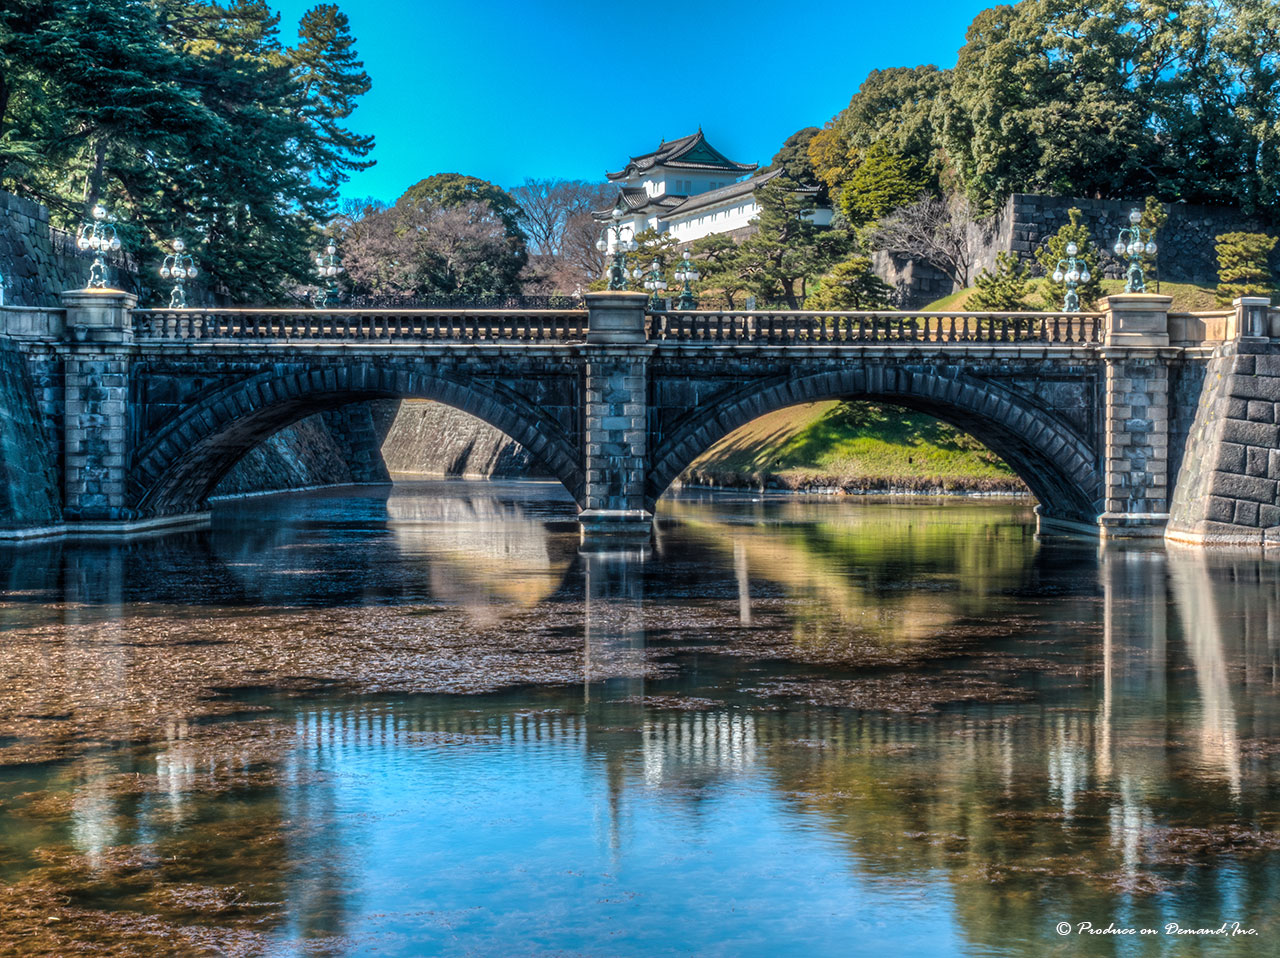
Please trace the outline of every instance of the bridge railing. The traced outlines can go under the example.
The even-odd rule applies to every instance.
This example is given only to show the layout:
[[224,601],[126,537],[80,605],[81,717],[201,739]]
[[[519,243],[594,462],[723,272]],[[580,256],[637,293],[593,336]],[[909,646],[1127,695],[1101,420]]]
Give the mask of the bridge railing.
[[676,311],[650,313],[648,339],[657,341],[751,343],[782,345],[793,343],[928,343],[937,344],[958,343],[1090,344],[1100,342],[1104,322],[1102,313],[980,312],[900,312],[878,311],[844,312],[791,311]]
[[133,315],[135,337],[156,340],[278,341],[549,342],[581,341],[586,339],[588,316],[586,309],[474,310],[459,309],[385,310],[228,309],[134,310]]

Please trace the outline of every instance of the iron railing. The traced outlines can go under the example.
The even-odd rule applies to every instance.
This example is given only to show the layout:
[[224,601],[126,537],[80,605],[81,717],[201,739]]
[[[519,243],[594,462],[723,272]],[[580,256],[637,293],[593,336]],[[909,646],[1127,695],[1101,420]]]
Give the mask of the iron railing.
[[804,344],[843,343],[882,344],[902,343],[963,344],[987,343],[1066,344],[1094,344],[1101,340],[1103,317],[1102,313],[953,312],[679,311],[650,313],[648,335],[649,340],[704,343]]
[[587,329],[587,310],[410,310],[156,309],[133,311],[135,335],[140,338],[158,340],[277,341],[296,341],[533,342],[565,342],[585,340]]

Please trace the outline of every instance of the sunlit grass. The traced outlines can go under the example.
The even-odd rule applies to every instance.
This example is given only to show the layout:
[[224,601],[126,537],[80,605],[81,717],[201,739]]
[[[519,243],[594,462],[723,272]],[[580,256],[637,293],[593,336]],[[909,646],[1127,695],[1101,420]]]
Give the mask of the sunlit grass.
[[863,402],[828,401],[795,406],[763,416],[726,436],[695,461],[686,475],[686,481],[730,482],[734,476],[746,481],[774,477],[786,485],[825,484],[871,488],[892,486],[970,489],[1016,487],[1017,481],[1007,465],[975,439],[927,415]]

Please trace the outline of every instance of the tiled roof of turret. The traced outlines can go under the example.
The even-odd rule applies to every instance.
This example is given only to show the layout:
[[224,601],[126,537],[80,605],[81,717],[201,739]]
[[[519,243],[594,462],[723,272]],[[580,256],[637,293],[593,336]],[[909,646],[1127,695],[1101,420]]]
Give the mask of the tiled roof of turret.
[[609,208],[593,212],[593,216],[599,220],[611,219],[612,212],[621,205],[630,213],[658,210],[665,212],[677,207],[687,199],[686,195],[674,194],[663,194],[656,196],[649,196],[643,187],[624,187],[619,193],[617,200]]
[[676,169],[688,169],[727,172],[737,174],[750,173],[758,168],[758,164],[741,164],[730,160],[709,144],[700,129],[695,133],[670,142],[663,141],[655,151],[632,158],[623,170],[606,174],[609,180],[622,179],[639,174],[660,166]]

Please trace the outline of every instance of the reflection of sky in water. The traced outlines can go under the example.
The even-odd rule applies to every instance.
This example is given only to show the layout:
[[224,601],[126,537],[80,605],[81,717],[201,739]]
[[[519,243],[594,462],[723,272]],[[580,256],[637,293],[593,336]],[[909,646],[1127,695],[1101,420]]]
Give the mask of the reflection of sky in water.
[[[346,499],[302,497],[246,504],[208,533],[121,547],[27,551],[9,570],[10,594],[0,624],[12,631],[51,621],[94,629],[91,642],[49,642],[41,654],[69,658],[61,680],[40,690],[38,709],[51,714],[111,706],[141,656],[121,618],[139,611],[180,633],[186,617],[230,616],[259,606],[456,608],[462,635],[524,616],[567,615],[563,643],[581,646],[585,683],[475,697],[265,698],[275,711],[252,724],[204,727],[171,714],[152,746],[129,758],[107,750],[61,764],[0,775],[0,857],[12,878],[37,846],[74,848],[97,875],[131,845],[163,859],[202,841],[186,884],[255,883],[248,896],[282,903],[258,925],[274,942],[272,953],[389,954],[1042,955],[1057,947],[1056,921],[1202,925],[1240,918],[1280,936],[1273,914],[1280,860],[1247,844],[1276,834],[1280,562],[1033,540],[1025,504],[917,504],[720,498],[669,502],[650,557],[578,556],[570,503],[549,487],[432,483]],[[770,686],[817,678],[849,681],[906,675],[908,687],[972,673],[1025,692],[1025,701],[945,703],[923,713],[840,709],[770,694]],[[856,639],[892,649],[936,643],[937,661],[875,669],[805,664]],[[45,787],[67,797],[64,816],[9,815],[5,802]],[[1176,954],[1153,944],[1072,942],[1071,954]],[[155,786],[137,799],[117,785],[136,776]],[[1229,832],[1237,849],[1227,857],[1208,852]],[[1279,954],[1211,945],[1204,953]],[[762,635],[775,643],[750,656],[743,649]]]
[[[722,781],[692,803],[679,789],[668,791],[662,778],[645,783],[644,759],[634,755],[626,772],[632,782],[620,807],[614,807],[591,756],[585,722],[533,721],[488,741],[409,747],[391,754],[352,735],[330,744],[325,720],[304,719],[304,741],[325,742],[305,757],[337,784],[331,810],[346,821],[342,837],[350,876],[345,922],[402,943],[390,953],[567,954],[882,955],[891,947],[960,954],[946,888],[929,882],[871,882],[860,877],[850,855],[827,836],[819,821],[791,812],[761,774]],[[908,927],[884,919],[910,908]],[[320,829],[311,840],[324,844],[333,837]],[[736,748],[727,732],[727,755]]]

